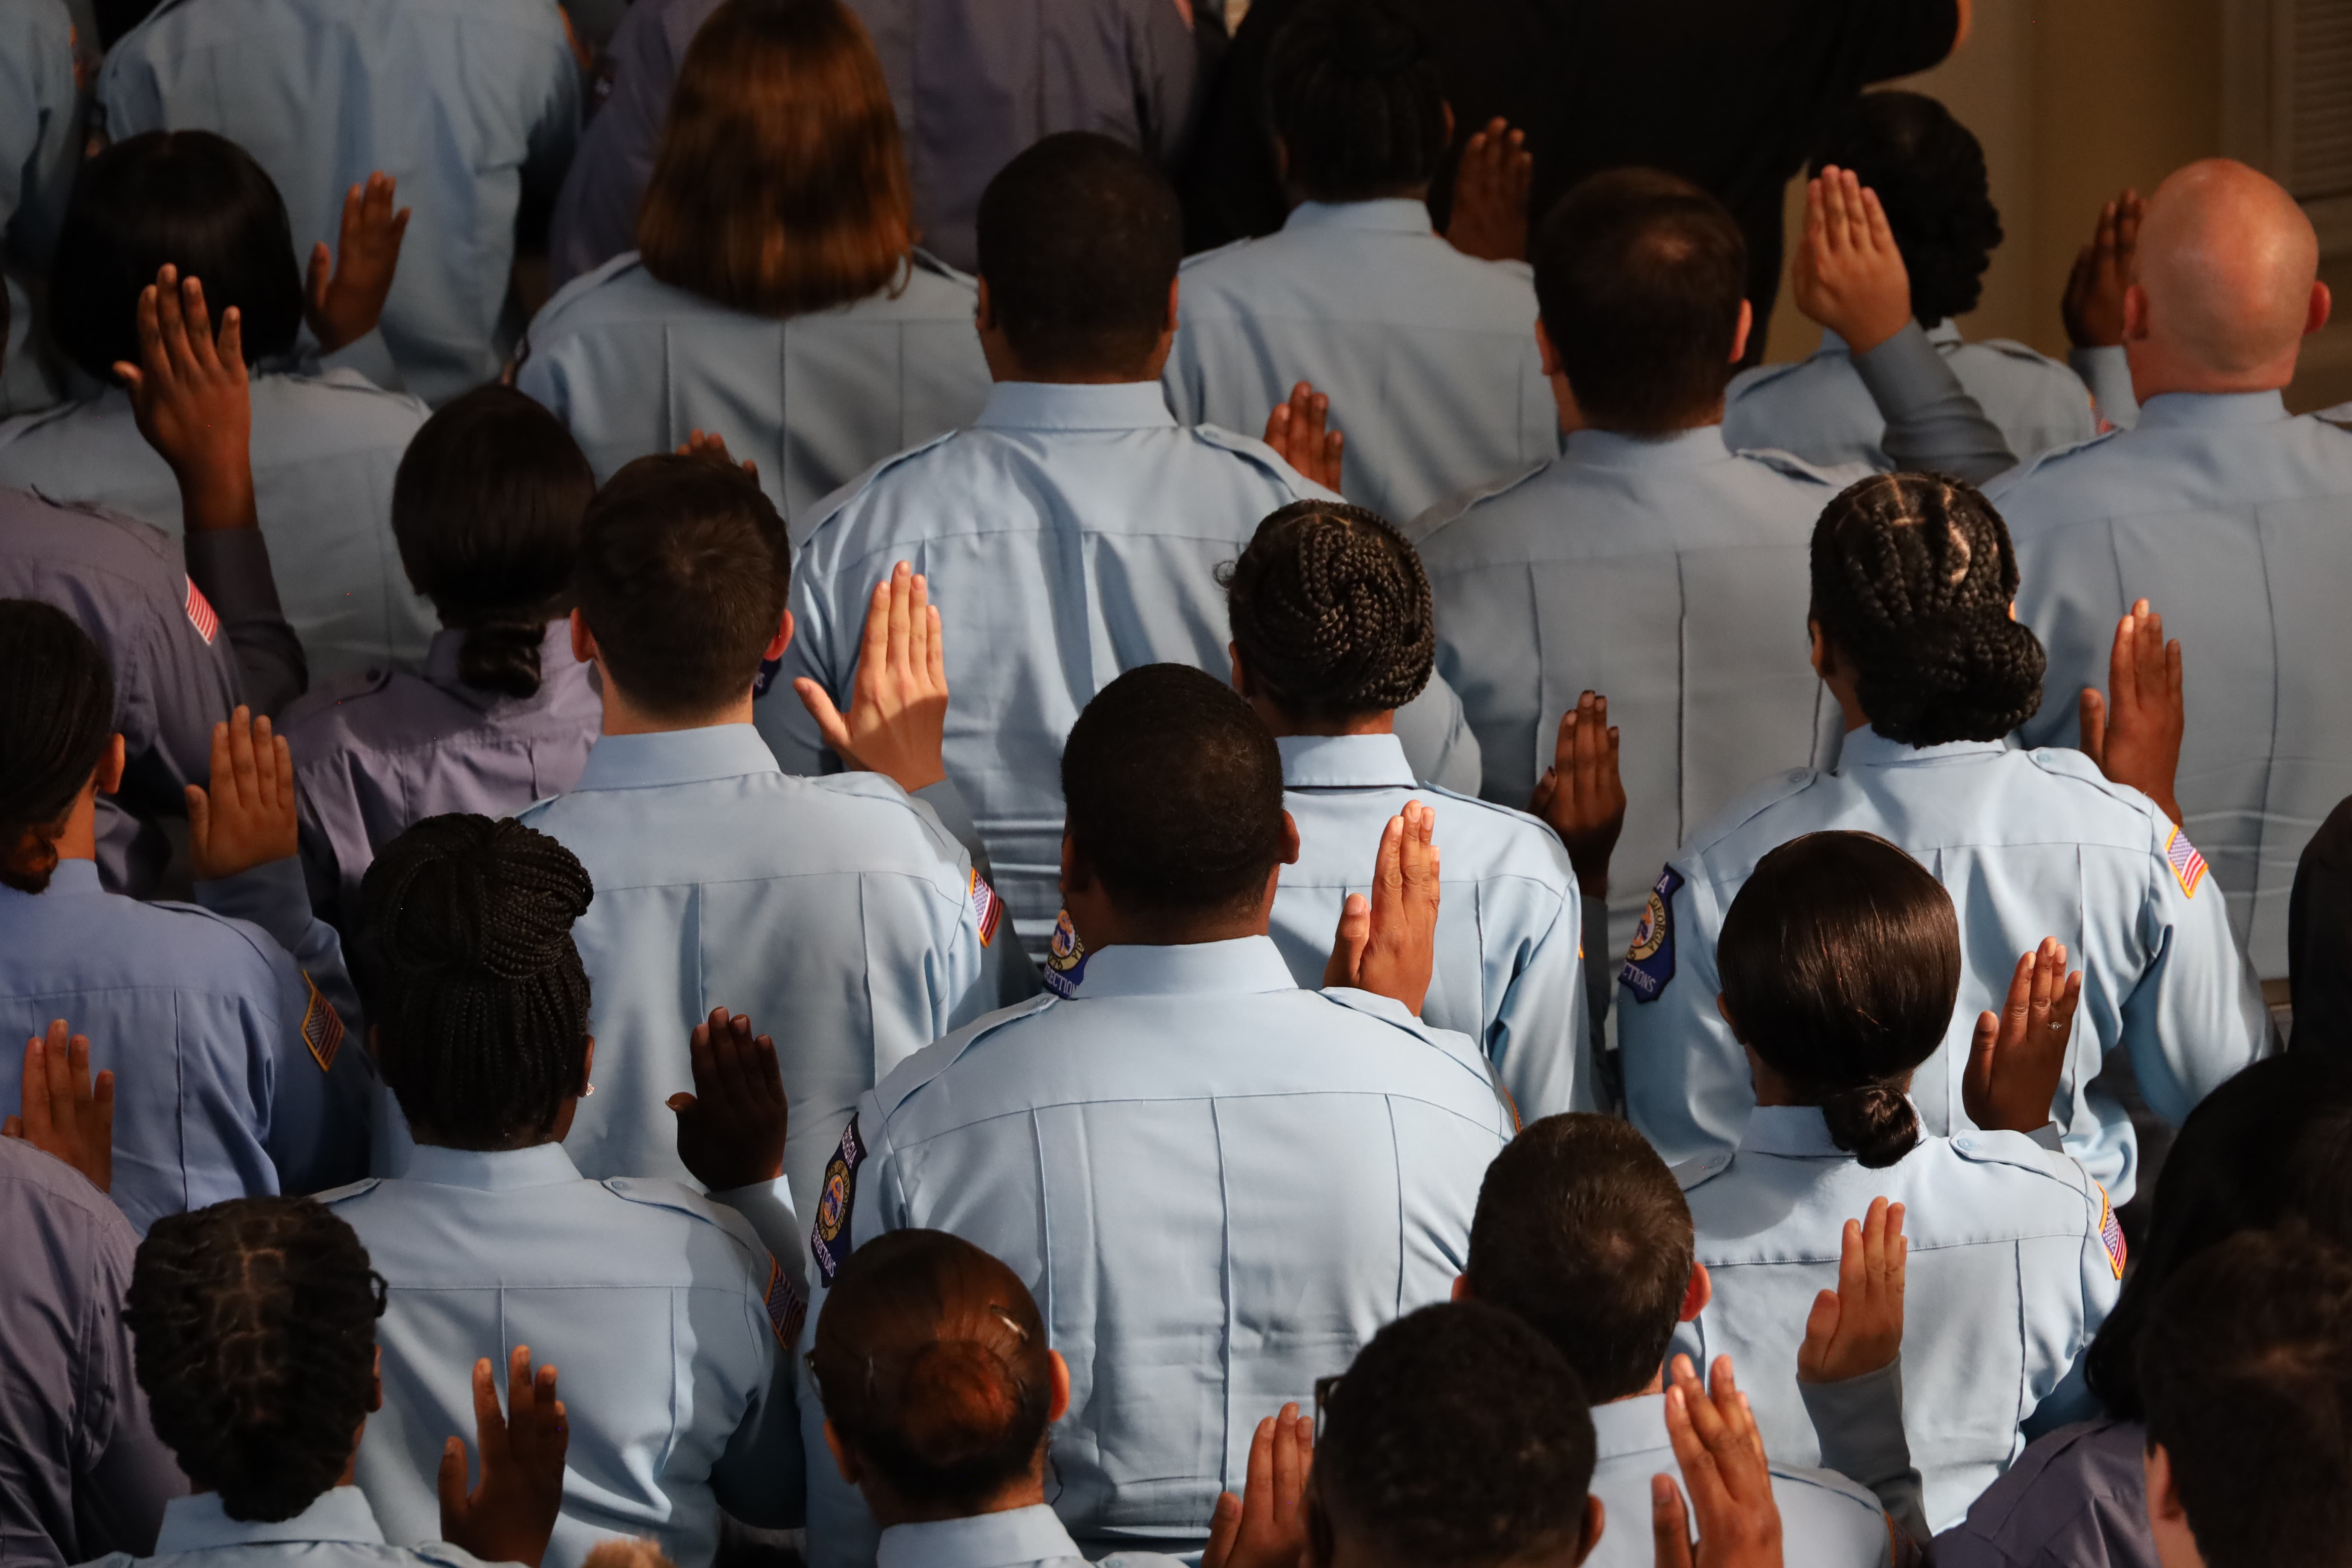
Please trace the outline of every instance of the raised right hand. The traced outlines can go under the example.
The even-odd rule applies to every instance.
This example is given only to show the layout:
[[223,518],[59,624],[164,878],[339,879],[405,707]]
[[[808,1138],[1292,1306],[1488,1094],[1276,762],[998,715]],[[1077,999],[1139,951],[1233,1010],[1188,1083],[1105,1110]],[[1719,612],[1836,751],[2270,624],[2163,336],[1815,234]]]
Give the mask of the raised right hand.
[[772,1181],[782,1174],[790,1113],[774,1043],[766,1034],[753,1037],[751,1018],[719,1008],[689,1033],[689,1054],[696,1092],[673,1094],[666,1102],[677,1117],[677,1147],[682,1164],[707,1189],[717,1193]]
[[1326,429],[1330,400],[1303,380],[1295,385],[1287,401],[1271,410],[1263,440],[1303,477],[1336,492],[1340,489],[1345,436],[1336,429]]
[[2078,710],[2082,749],[2110,780],[2147,793],[2177,826],[2184,819],[2174,789],[2186,725],[2180,643],[2164,639],[2162,617],[2142,598],[2119,620],[2110,655],[2110,698],[2091,688],[2083,689]]
[[45,1036],[27,1039],[20,1085],[21,1113],[0,1121],[0,1135],[23,1141],[75,1168],[102,1193],[110,1190],[115,1076],[109,1070],[98,1073],[94,1089],[89,1066],[89,1040],[86,1035],[69,1035],[66,1019],[52,1020]]
[[[1765,1451],[1746,1399],[1737,1390],[1728,1357],[1717,1357],[1713,1369],[1713,1394],[1700,1387],[1688,1356],[1675,1356],[1665,1413],[1670,1441],[1691,1500],[1688,1517],[1672,1477],[1658,1473],[1652,1480],[1654,1545],[1655,1568],[1782,1568],[1781,1525]],[[1695,1521],[1698,1535],[1695,1560],[1688,1531]]]
[[1620,731],[1608,724],[1608,700],[1587,689],[1575,706],[1563,713],[1556,743],[1555,763],[1539,782],[1528,808],[1549,825],[1567,850],[1582,895],[1606,897],[1611,857],[1622,828],[1627,805],[1620,768]]
[[1433,842],[1434,811],[1418,801],[1410,801],[1384,829],[1378,852],[1370,900],[1352,894],[1346,899],[1324,979],[1325,986],[1349,986],[1386,995],[1402,1003],[1416,1016],[1422,1012],[1433,968],[1434,934],[1440,899],[1440,855]]
[[794,690],[816,723],[825,743],[852,768],[884,773],[910,794],[945,779],[942,736],[950,696],[944,668],[942,623],[938,609],[929,604],[927,581],[902,560],[872,594],[852,691],[852,708],[845,721],[820,683],[804,677],[794,679]]
[[480,1468],[478,1483],[467,1491],[465,1442],[456,1435],[447,1437],[437,1478],[441,1537],[486,1563],[518,1563],[538,1568],[561,1510],[568,1437],[567,1411],[557,1396],[557,1370],[552,1364],[541,1366],[534,1378],[529,1346],[516,1346],[509,1356],[507,1414],[501,1415],[488,1358],[476,1362],[472,1381]]
[[2020,957],[2001,1014],[1979,1014],[1963,1080],[1964,1110],[1977,1127],[2032,1133],[2048,1125],[2069,1052],[2072,1026],[2081,996],[2082,972],[2066,974],[2067,949],[2053,938],[2045,938],[2037,949]]
[[1872,1201],[1864,1219],[1843,1223],[1838,1287],[1818,1292],[1798,1355],[1799,1382],[1838,1383],[1877,1371],[1895,1362],[1901,1347],[1908,1240],[1903,1236],[1904,1205],[1880,1197]]
[[1907,270],[1876,194],[1861,185],[1852,171],[1827,166],[1808,184],[1806,230],[1797,245],[1792,271],[1792,289],[1801,311],[1842,337],[1855,355],[1864,354],[1898,332],[1912,317]]
[[299,831],[293,769],[288,742],[282,735],[273,735],[268,719],[240,705],[229,720],[215,725],[208,789],[191,784],[184,788],[190,821],[191,862],[198,880],[222,879],[298,853]]
[[1528,253],[1528,196],[1531,184],[1533,156],[1525,147],[1525,132],[1509,129],[1504,118],[1496,117],[1467,139],[1457,164],[1445,240],[1462,253],[1485,260],[1525,260]]
[[1304,1491],[1313,1456],[1313,1418],[1300,1415],[1297,1404],[1287,1404],[1277,1415],[1261,1420],[1253,1438],[1243,1496],[1222,1492],[1213,1511],[1210,1538],[1201,1568],[1296,1568],[1306,1560],[1307,1542]]
[[195,531],[257,526],[250,464],[251,405],[247,367],[242,356],[240,312],[234,306],[226,310],[215,342],[200,279],[182,277],[167,263],[141,294],[136,312],[142,363],[116,362],[112,370],[128,389],[138,431],[171,468],[182,492],[185,527]]
[[2145,216],[2146,203],[2134,189],[2126,188],[2103,207],[2091,243],[2080,247],[2062,299],[2062,318],[2070,343],[2077,349],[2121,345],[2124,335],[2124,297],[2132,277],[2139,226]]

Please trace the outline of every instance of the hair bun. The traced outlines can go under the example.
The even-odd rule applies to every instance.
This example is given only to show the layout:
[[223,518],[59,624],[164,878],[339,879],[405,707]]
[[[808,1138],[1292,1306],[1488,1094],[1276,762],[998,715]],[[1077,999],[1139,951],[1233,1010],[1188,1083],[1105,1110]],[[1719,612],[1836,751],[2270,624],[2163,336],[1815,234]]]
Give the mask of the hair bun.
[[370,896],[379,912],[375,936],[384,961],[396,977],[514,982],[541,974],[572,958],[572,926],[593,900],[593,889],[580,862],[559,840],[510,820],[454,814],[427,819],[408,829],[370,868],[368,879],[382,889]]
[[460,679],[468,686],[520,699],[535,696],[541,683],[541,650],[546,633],[546,622],[535,616],[518,617],[509,616],[487,620],[466,629],[457,658]]
[[1832,1093],[1822,1100],[1821,1106],[1833,1144],[1853,1153],[1863,1167],[1878,1170],[1896,1163],[1919,1143],[1920,1129],[1916,1111],[1903,1093],[1886,1083],[1873,1083]]
[[1916,746],[2006,735],[2034,715],[2040,705],[2047,657],[2033,631],[2010,616],[2007,605],[1987,604],[1913,626],[1902,638],[1889,641],[1858,685],[1858,693],[1875,730],[1894,740]]

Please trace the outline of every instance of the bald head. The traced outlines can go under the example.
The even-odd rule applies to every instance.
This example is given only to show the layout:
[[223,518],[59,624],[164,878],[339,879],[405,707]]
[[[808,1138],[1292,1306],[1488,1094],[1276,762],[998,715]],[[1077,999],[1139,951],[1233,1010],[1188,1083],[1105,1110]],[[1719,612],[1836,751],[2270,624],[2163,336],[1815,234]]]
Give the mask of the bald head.
[[2230,159],[2209,159],[2187,165],[2166,179],[2150,199],[2138,237],[2135,281],[2126,310],[2136,380],[2142,380],[2143,357],[2160,384],[2143,392],[2261,390],[2284,385],[2292,378],[2299,341],[2326,320],[2326,291],[2315,284],[2319,247],[2312,223],[2284,189],[2257,171]]

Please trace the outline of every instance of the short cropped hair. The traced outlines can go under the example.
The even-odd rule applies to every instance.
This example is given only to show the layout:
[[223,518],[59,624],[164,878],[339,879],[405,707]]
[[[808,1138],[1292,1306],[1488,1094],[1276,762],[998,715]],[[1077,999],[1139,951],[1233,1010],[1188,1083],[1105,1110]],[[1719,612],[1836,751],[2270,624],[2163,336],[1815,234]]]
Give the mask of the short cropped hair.
[[789,547],[782,520],[753,478],[730,464],[696,456],[658,455],[636,458],[614,475],[583,515],[576,584],[578,603],[605,668],[631,701],[667,721],[705,718],[749,694],[767,647],[779,628],[789,586]]
[[904,279],[913,242],[908,174],[887,82],[864,26],[840,0],[727,0],[698,28],[673,89],[662,139],[637,221],[637,243],[647,271],[665,282],[748,313],[786,318],[860,300]]
[[1746,287],[1747,254],[1740,228],[1722,203],[1686,181],[1654,169],[1625,168],[1593,174],[1570,190],[1544,218],[1536,236],[1533,259],[1540,320],[1582,415],[1594,426],[1637,435],[1660,434],[1688,425],[1720,402],[1734,369],[1731,354]]
[[1011,161],[987,185],[977,212],[977,262],[996,324],[1026,369],[1039,374],[1126,373],[1141,376],[1168,322],[1169,293],[1183,252],[1182,219],[1177,198],[1167,180],[1136,150],[1102,134],[1069,131],[1045,137]]
[[1549,1116],[1529,1125],[1497,1154],[1485,1174],[1473,1222],[1466,1277],[1475,1300],[1513,1311],[1539,1331],[1567,1359],[1593,1401],[1603,1403],[1637,1394],[1658,1376],[1695,1265],[1694,1225],[1680,1186],[1656,1151],[1630,1124],[1606,1116],[1575,1113]]
[[1444,93],[1436,56],[1418,26],[1390,0],[1314,0],[1287,22],[1275,39],[1267,69],[1268,119],[1287,151],[1288,178],[1311,200],[1339,203],[1411,194],[1433,181],[1448,146]]
[[[1417,1568],[1491,1568],[1577,1550],[1581,1542],[1597,1446],[1589,1405],[1574,1373],[1548,1341],[1511,1313],[1475,1301],[1427,1306],[1385,1327],[1365,1346],[1328,1396],[1313,1464],[1311,1529],[1352,1534],[1378,1543],[1384,1559]],[[1332,1540],[1318,1555],[1330,1562]]]
[[2147,1443],[2165,1451],[2182,1508],[2206,1568],[2266,1568],[2280,1563],[2340,1564],[2352,1560],[2352,1255],[2296,1223],[2276,1231],[2241,1233],[2191,1259],[2161,1292],[2139,1347],[2139,1374],[2147,1408]]
[[52,333],[65,356],[92,378],[111,385],[115,362],[142,363],[135,315],[141,294],[166,263],[200,280],[215,331],[231,307],[240,311],[242,351],[247,364],[292,353],[302,321],[302,292],[286,206],[271,178],[243,148],[208,131],[151,132],[116,142],[79,166],[54,255],[47,310]]
[[1272,735],[1232,688],[1191,667],[1156,663],[1128,671],[1107,685],[1080,713],[1065,745],[1061,771],[1068,837],[1120,908],[1148,917],[1188,917],[1241,909],[1255,900],[1283,855],[1282,763]]

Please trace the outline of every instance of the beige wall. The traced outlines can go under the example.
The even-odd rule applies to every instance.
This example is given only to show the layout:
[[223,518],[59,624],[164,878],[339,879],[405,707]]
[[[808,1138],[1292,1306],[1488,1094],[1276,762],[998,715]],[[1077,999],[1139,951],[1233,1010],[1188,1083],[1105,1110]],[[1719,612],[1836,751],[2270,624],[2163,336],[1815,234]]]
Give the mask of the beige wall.
[[[1993,258],[1979,309],[1961,322],[1969,335],[2011,337],[2056,355],[2066,349],[2058,304],[2075,252],[2087,238],[2100,205],[2127,184],[2147,193],[2171,168],[2223,150],[2224,0],[1977,0],[1975,31],[1968,46],[1946,64],[1903,84],[1939,96],[1981,141],[2007,238]],[[2332,258],[2326,275],[2342,300],[2347,320],[2313,346],[2289,402],[2299,409],[2352,399],[2352,255]],[[1801,357],[1817,346],[1819,330],[1794,310],[1784,283],[1767,352],[1774,361]],[[1792,234],[1801,219],[1801,185],[1791,184],[1789,209]]]

